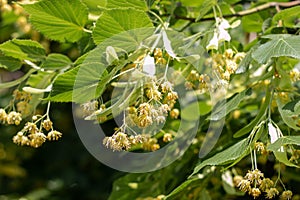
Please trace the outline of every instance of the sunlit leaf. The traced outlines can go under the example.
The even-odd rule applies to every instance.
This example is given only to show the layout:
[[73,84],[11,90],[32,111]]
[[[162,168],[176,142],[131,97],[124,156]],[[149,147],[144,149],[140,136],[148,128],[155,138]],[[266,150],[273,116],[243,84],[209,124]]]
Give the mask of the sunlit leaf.
[[56,40],[63,42],[67,41],[74,42],[78,41],[82,37],[84,33],[84,27],[88,19],[88,10],[86,6],[79,0],[63,0],[65,1],[57,0],[44,0],[32,4],[28,4],[24,5],[25,10],[30,14],[30,21],[36,29],[37,29],[51,39]]
[[[130,8],[125,9],[117,9],[109,10],[103,13],[97,21],[96,26],[93,32],[93,38],[96,44],[98,44],[109,38],[116,40],[116,45],[114,47],[124,48],[129,45],[134,45],[139,46],[142,41],[146,38],[153,34],[152,23],[150,19],[145,12]],[[121,32],[125,33],[120,35]]]

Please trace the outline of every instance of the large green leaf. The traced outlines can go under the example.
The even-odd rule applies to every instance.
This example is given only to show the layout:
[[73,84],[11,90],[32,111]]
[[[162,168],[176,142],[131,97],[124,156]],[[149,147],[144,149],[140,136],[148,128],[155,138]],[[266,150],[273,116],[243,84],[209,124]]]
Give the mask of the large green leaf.
[[260,63],[267,63],[269,59],[276,57],[286,56],[298,59],[300,59],[300,36],[284,35],[275,35],[274,37],[271,35],[266,37],[267,38],[271,38],[271,40],[262,45],[258,47],[258,49],[254,51],[252,55],[254,59]]
[[3,68],[9,71],[15,71],[21,68],[22,64],[21,61],[12,57],[6,56],[0,54],[0,68]]
[[[63,74],[58,76],[54,84],[50,95],[49,100],[59,102],[75,102],[82,103],[88,101],[97,97],[101,93],[97,90],[101,86],[102,90],[105,85],[102,85],[101,79],[106,75],[105,65],[100,63],[88,63],[79,66]],[[96,67],[91,67],[91,65],[98,66]]]
[[79,0],[43,0],[36,3],[24,5],[25,10],[30,14],[30,21],[34,27],[51,39],[56,40],[63,42],[67,41],[74,42],[78,41],[82,37],[84,33],[84,27],[88,19],[88,10],[86,6]]
[[21,60],[27,60],[32,61],[34,62],[43,60],[45,57],[45,51],[42,45],[35,41],[29,40],[14,39],[9,41],[8,41],[0,45],[0,50],[4,55],[15,58]]
[[141,10],[147,10],[147,6],[145,0],[107,0],[107,4],[106,7],[109,8],[133,8]]
[[72,61],[66,56],[61,54],[53,53],[48,55],[45,61],[42,65],[41,67],[47,69],[61,69],[66,67],[70,67],[72,63]]
[[240,159],[246,155],[249,148],[249,139],[247,138],[245,138],[232,146],[216,154],[212,157],[207,159],[202,162],[199,163],[195,168],[192,175],[196,174],[197,173],[204,167],[210,165],[225,165],[237,160]]
[[[136,44],[134,45],[139,46],[141,41],[153,34],[152,24],[150,19],[144,11],[128,8],[126,9],[115,9],[109,10],[103,13],[97,21],[96,26],[93,32],[93,37],[96,44],[98,44],[102,42],[108,38],[113,38],[116,42],[116,47],[125,48],[126,46]],[[125,33],[120,35],[119,33]]]
[[261,15],[260,13],[255,13],[250,15],[242,17],[242,26],[244,31],[247,32],[260,32],[262,29],[262,27],[264,20]]

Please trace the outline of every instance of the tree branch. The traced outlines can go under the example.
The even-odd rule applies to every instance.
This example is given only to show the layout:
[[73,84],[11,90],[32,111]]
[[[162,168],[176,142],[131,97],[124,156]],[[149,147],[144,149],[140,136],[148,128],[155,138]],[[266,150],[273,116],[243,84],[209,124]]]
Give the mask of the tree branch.
[[[262,11],[273,7],[280,7],[287,8],[292,7],[298,5],[300,5],[300,0],[294,0],[296,1],[286,2],[272,2],[266,3],[262,5],[246,10],[241,11],[236,13],[225,15],[222,16],[225,18],[236,17],[240,17],[252,14],[256,12]],[[191,22],[196,22],[196,18],[192,18],[179,16],[175,16],[176,19],[180,19],[187,20]],[[199,21],[203,21],[214,20],[214,17],[204,17]]]

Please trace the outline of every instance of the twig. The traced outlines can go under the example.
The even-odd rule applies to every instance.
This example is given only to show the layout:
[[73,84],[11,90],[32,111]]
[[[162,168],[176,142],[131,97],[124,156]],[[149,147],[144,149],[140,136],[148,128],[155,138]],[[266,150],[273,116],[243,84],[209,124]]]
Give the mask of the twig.
[[[240,17],[248,15],[274,7],[278,9],[280,7],[287,8],[295,6],[300,5],[300,0],[294,0],[296,1],[288,2],[272,2],[266,3],[262,5],[246,10],[231,14],[223,15],[224,18],[236,17]],[[187,20],[191,22],[196,22],[196,18],[185,17],[181,16],[175,16],[176,19],[180,19]],[[213,20],[216,18],[212,17],[204,17],[199,21],[206,21]]]

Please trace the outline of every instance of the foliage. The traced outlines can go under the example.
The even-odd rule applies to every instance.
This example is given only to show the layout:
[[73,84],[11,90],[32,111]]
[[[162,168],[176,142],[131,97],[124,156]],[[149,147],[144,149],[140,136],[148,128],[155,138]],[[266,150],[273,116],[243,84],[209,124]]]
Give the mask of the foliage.
[[[202,1],[182,0],[177,2],[168,0],[153,1],[149,0],[108,0],[103,3],[86,0],[49,0],[9,2],[2,0],[0,4],[0,71],[0,106],[0,123],[7,132],[2,135],[10,135],[12,142],[0,142],[0,163],[2,149],[12,144],[37,148],[64,137],[64,129],[55,124],[52,106],[56,103],[74,103],[73,116],[98,124],[106,130],[104,138],[99,135],[97,146],[115,154],[128,152],[143,155],[153,155],[167,148],[161,158],[155,158],[151,161],[163,160],[160,164],[178,158],[174,163],[156,171],[137,174],[132,173],[115,180],[109,199],[219,199],[225,196],[232,199],[251,198],[271,198],[291,199],[291,190],[297,198],[299,192],[295,186],[300,179],[297,174],[299,170],[300,144],[298,133],[300,125],[299,115],[300,45],[300,18],[299,1],[237,1],[233,0],[215,1]],[[26,172],[16,162],[0,165],[0,175],[16,177],[25,176]],[[33,192],[31,188],[21,194],[30,199],[41,199],[56,195],[57,191],[40,187]]]

